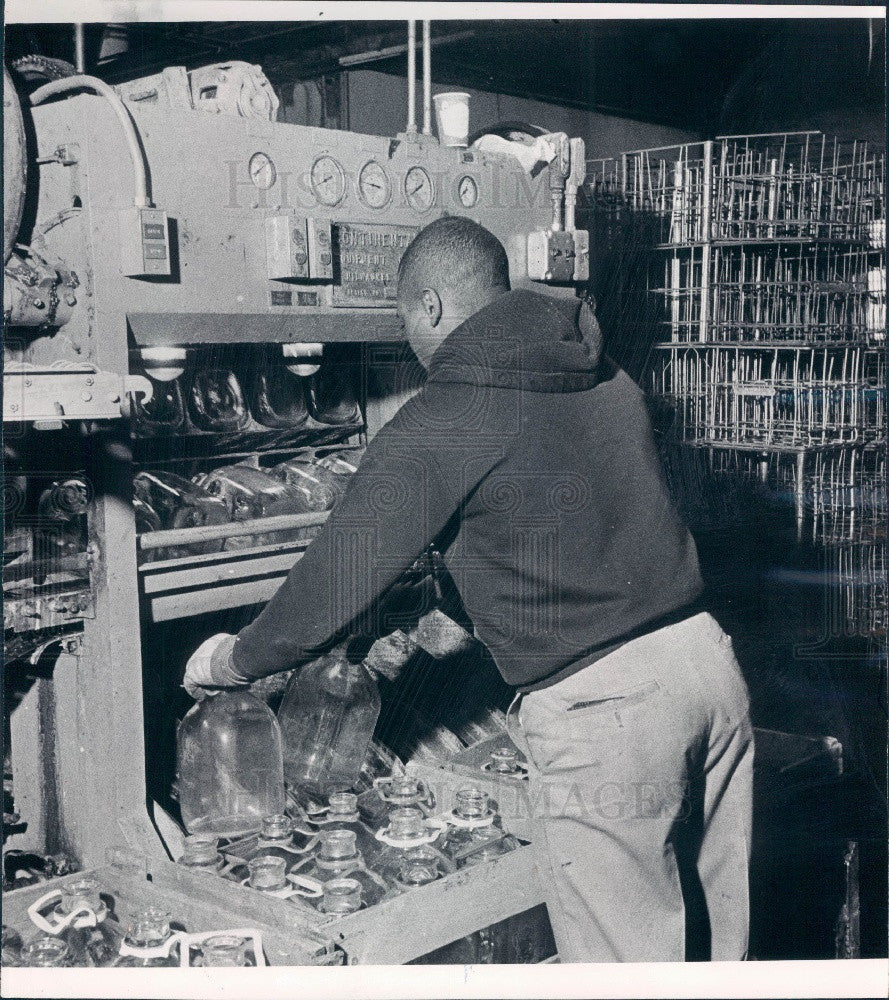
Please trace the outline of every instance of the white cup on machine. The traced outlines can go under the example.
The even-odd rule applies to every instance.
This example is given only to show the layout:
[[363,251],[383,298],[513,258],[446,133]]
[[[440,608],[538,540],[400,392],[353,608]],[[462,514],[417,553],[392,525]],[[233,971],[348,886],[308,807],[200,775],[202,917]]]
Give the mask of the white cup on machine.
[[469,128],[469,104],[470,94],[463,92],[448,92],[438,94],[433,97],[435,107],[437,128],[440,143],[444,146],[457,147],[467,147]]

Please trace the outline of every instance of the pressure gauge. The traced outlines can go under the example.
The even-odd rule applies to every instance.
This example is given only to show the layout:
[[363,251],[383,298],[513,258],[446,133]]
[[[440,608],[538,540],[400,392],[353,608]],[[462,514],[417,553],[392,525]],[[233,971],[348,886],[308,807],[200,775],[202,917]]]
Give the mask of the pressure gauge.
[[248,167],[250,179],[254,186],[261,190],[267,190],[273,185],[276,179],[276,168],[270,157],[265,152],[257,152],[251,157]]
[[433,205],[435,201],[435,189],[431,178],[425,169],[419,166],[414,166],[409,169],[406,175],[404,189],[407,202],[415,210],[419,212],[428,211]]
[[458,182],[458,193],[461,204],[466,208],[471,208],[475,206],[478,200],[478,187],[474,178],[468,175],[464,175]]
[[315,160],[311,169],[310,182],[313,193],[319,202],[325,205],[332,206],[337,205],[343,198],[345,191],[345,177],[342,167],[333,157],[324,154]]
[[381,208],[387,204],[391,196],[391,185],[387,174],[382,166],[372,159],[362,167],[358,177],[358,192],[363,202],[368,206],[375,209]]

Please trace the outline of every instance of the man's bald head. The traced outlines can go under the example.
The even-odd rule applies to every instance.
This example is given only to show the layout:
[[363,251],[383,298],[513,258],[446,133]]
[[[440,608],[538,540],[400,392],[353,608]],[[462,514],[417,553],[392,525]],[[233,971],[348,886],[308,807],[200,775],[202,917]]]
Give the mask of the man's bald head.
[[459,217],[442,217],[422,229],[407,248],[401,259],[398,271],[398,311],[404,323],[407,337],[419,359],[425,365],[440,342],[459,324],[498,297],[510,290],[508,257],[502,244],[492,233],[470,219]]

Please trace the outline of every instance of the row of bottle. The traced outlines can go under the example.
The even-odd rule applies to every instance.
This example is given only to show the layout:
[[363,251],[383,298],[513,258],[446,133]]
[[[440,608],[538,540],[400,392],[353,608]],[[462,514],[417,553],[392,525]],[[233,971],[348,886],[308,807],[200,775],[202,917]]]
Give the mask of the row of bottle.
[[117,916],[113,899],[102,892],[94,878],[82,878],[40,898],[29,909],[29,916],[36,930],[32,936],[24,936],[4,924],[2,932],[2,967],[117,967],[250,966],[265,965],[260,932],[252,928],[240,928],[190,934],[172,927],[170,914],[161,908],[149,906],[138,909],[127,923],[122,923]]
[[181,863],[195,870],[218,874],[277,898],[295,899],[323,913],[342,914],[373,906],[383,900],[438,879],[457,870],[483,863],[514,849],[519,843],[504,830],[486,792],[472,785],[457,790],[454,808],[446,815],[433,815],[434,801],[419,780],[411,776],[396,776],[376,783],[386,810],[376,830],[359,813],[357,795],[349,792],[331,793],[325,810],[296,824],[286,813],[263,818],[261,833],[227,845],[220,852],[216,838],[202,835],[187,836]]
[[245,349],[246,357],[234,364],[220,363],[217,359],[205,366],[193,366],[183,377],[170,381],[153,381],[153,397],[147,402],[135,400],[133,412],[133,432],[142,437],[178,435],[196,430],[207,432],[235,432],[253,428],[296,429],[305,426],[310,418],[324,425],[343,425],[360,423],[361,417],[354,367],[322,358],[319,371],[307,376],[296,374],[271,349],[254,352]]
[[49,483],[20,475],[8,477],[4,485],[4,566],[16,561],[42,563],[51,571],[53,562],[85,552],[87,541],[86,515],[91,497],[91,491],[87,482],[81,475],[60,478]]
[[[198,527],[281,515],[314,513],[331,509],[344,492],[350,476],[355,472],[362,453],[358,448],[317,457],[298,457],[286,460],[269,469],[259,468],[258,457],[197,475],[190,481],[174,473],[163,471],[140,471],[134,479],[134,504],[138,532],[143,533],[165,529]],[[267,544],[271,541],[311,536],[312,529],[296,529],[287,534],[247,536],[203,542],[161,550],[154,555],[169,558]]]
[[[246,690],[224,691],[195,703],[177,729],[177,785],[181,816],[188,833],[205,833],[229,839],[257,831],[263,817],[284,812],[285,786],[319,796],[353,789],[358,782],[381,708],[378,684],[366,662],[352,662],[340,647],[295,672],[288,683],[276,717],[269,707]],[[513,750],[497,747],[490,762],[491,769],[503,775],[518,767]]]

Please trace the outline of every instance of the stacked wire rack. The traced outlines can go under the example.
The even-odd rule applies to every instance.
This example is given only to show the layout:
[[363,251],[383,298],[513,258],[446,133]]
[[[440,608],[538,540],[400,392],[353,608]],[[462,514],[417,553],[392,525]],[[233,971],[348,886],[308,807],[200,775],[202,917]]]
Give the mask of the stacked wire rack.
[[746,487],[794,501],[797,529],[825,552],[825,572],[842,607],[842,631],[878,636],[886,632],[886,359],[884,155],[861,142],[844,143],[816,132],[721,137],[711,141],[626,153],[619,159],[589,163],[587,197],[595,232],[601,219],[609,243],[619,230],[635,285],[644,287],[645,306],[615,318],[623,335],[650,347],[645,377],[663,418],[665,460],[676,493],[697,522],[719,520],[732,491]]

